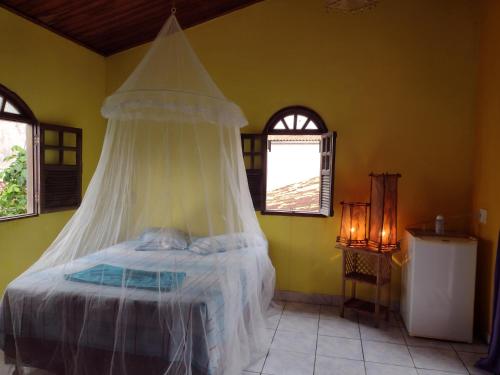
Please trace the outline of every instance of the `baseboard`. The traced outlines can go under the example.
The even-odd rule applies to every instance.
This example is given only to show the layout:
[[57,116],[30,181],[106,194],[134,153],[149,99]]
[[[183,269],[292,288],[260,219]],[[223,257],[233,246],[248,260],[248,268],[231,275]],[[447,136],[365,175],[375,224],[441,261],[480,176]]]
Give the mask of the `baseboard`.
[[274,295],[274,299],[287,302],[295,302],[317,304],[321,305],[325,305],[340,306],[341,302],[341,297],[332,295],[320,294],[311,294],[299,292],[292,291],[288,291],[276,290]]
[[[276,300],[288,302],[295,302],[316,304],[323,305],[340,306],[342,297],[337,295],[331,295],[312,293],[306,293],[291,291],[276,290],[274,295],[274,299]],[[391,302],[391,311],[399,311],[399,302]]]

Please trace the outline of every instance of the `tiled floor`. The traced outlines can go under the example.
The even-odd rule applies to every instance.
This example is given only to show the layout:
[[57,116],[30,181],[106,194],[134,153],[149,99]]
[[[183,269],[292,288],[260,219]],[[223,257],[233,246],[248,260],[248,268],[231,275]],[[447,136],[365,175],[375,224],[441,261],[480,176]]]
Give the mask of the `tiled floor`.
[[[266,356],[255,362],[244,371],[244,375],[266,374],[273,375],[442,375],[465,374],[479,375],[487,373],[473,367],[475,361],[487,352],[487,346],[479,343],[471,345],[413,338],[408,336],[400,321],[394,316],[380,328],[374,328],[371,320],[365,318],[361,319],[352,314],[345,319],[339,317],[339,308],[307,304],[290,303],[284,304],[277,303],[273,309],[273,313],[268,320],[268,343],[269,349]],[[0,375],[8,374],[3,366],[3,356],[0,351]],[[32,375],[46,375],[46,372],[38,371]]]
[[487,352],[487,346],[479,343],[471,345],[453,343],[409,337],[399,319],[393,315],[389,323],[385,323],[378,329],[373,327],[373,323],[370,319],[358,317],[353,313],[345,319],[339,317],[339,309],[334,307],[294,303],[276,304],[273,315],[268,319],[268,328],[270,348],[266,356],[250,366],[244,371],[245,375],[265,374],[274,375],[425,375],[488,374],[473,367],[475,361]]

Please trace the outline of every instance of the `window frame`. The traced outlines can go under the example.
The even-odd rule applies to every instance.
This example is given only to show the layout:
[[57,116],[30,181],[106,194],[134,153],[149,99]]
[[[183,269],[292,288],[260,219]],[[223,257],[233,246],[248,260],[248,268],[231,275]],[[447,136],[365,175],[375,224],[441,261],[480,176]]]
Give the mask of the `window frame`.
[[[3,222],[20,219],[34,217],[39,215],[39,159],[38,144],[37,140],[39,139],[39,123],[38,121],[29,107],[18,95],[0,83],[0,95],[3,99],[3,100],[0,106],[0,119],[8,121],[23,123],[32,126],[31,137],[32,169],[32,194],[31,198],[33,203],[33,212],[19,215],[0,217],[0,222]],[[19,114],[4,112],[4,109],[7,101],[11,103],[19,112]]]
[[[323,119],[314,111],[308,107],[295,105],[283,108],[272,115],[268,121],[262,133],[263,140],[262,161],[262,176],[261,199],[261,205],[260,210],[262,215],[294,216],[309,217],[326,217],[333,216],[333,175],[335,163],[335,146],[336,132],[329,132]],[[331,133],[333,138],[332,179],[329,193],[330,197],[329,212],[326,214],[322,212],[321,201],[321,174],[320,177],[320,208],[318,212],[296,212],[273,210],[266,210],[267,190],[267,161],[268,135],[319,135],[323,136]],[[275,129],[276,123],[290,115],[295,115],[294,129]],[[303,129],[307,126],[307,122],[304,124],[302,129],[296,129],[297,119],[297,115],[302,115],[308,118],[308,122],[312,120],[317,125],[317,129]],[[321,172],[322,164],[319,166]],[[319,162],[322,163],[322,157]],[[283,122],[287,128],[285,121]]]
[[[0,119],[10,121],[23,123],[31,126],[31,137],[32,187],[32,191],[30,195],[32,203],[32,212],[26,214],[0,217],[0,222],[8,221],[37,216],[44,213],[54,212],[77,209],[80,205],[82,200],[82,139],[83,131],[79,128],[42,123],[38,121],[29,107],[17,94],[0,84],[0,95],[3,99],[0,105]],[[45,150],[51,150],[59,153],[58,163],[45,163]],[[45,131],[58,132],[58,141],[57,145],[46,143]],[[75,146],[64,145],[64,136],[67,132],[75,135]],[[68,151],[75,154],[75,164],[64,162],[64,154]],[[20,114],[4,112],[5,105],[8,101]],[[68,190],[68,185],[73,188]],[[57,196],[55,200],[50,198]]]

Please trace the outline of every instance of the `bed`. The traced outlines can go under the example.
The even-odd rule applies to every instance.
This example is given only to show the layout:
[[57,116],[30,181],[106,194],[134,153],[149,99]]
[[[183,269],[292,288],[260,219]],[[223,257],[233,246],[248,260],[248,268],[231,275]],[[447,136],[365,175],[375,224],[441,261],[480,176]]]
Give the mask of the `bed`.
[[[201,256],[188,250],[154,251],[137,251],[140,240],[124,242],[64,264],[22,276],[10,284],[4,297],[0,314],[0,347],[4,349],[7,359],[16,359],[22,364],[59,373],[86,374],[201,374],[208,375],[231,374],[245,363],[232,363],[231,358],[246,358],[250,361],[257,356],[264,336],[265,324],[263,317],[268,301],[264,298],[267,274],[272,278],[274,274],[267,253],[267,244]],[[128,288],[77,282],[67,276],[102,264],[130,269],[157,272],[169,271],[185,274],[182,285],[173,290],[161,292],[138,288]],[[13,311],[14,300],[17,309],[22,308],[22,315]]]

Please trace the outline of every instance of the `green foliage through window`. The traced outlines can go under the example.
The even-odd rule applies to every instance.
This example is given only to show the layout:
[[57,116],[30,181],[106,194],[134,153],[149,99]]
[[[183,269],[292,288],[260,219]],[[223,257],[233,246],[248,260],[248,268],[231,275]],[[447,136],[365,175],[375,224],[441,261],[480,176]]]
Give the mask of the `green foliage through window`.
[[11,150],[14,152],[3,160],[11,163],[7,168],[0,172],[0,217],[27,214],[27,159],[26,150],[19,146],[13,146]]

